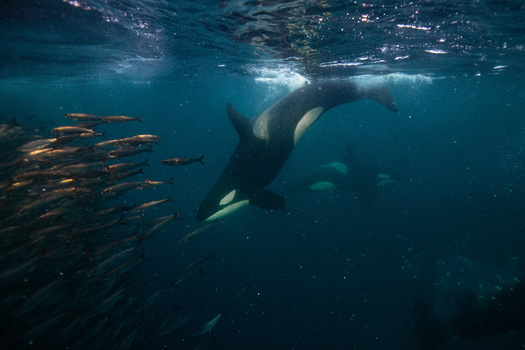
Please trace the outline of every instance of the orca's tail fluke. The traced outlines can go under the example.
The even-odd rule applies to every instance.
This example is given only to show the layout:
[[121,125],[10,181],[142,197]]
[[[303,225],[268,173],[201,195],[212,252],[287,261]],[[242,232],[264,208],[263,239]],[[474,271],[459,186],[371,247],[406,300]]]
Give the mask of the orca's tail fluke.
[[412,309],[415,320],[415,330],[419,348],[421,350],[440,350],[446,339],[445,324],[435,316],[430,305],[420,298],[414,297],[413,302]]
[[398,108],[392,95],[386,86],[378,86],[372,85],[364,87],[364,98],[368,98],[381,104],[387,108],[395,112],[398,112]]

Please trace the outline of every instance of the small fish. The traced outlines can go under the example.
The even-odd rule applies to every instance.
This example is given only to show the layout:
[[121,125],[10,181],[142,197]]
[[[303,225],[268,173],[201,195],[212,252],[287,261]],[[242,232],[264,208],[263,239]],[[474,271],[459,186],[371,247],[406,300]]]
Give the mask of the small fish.
[[49,193],[51,194],[42,195],[38,200],[34,200],[23,206],[19,209],[18,213],[21,214],[25,212],[32,211],[46,207],[49,208],[53,205],[59,202],[63,199],[67,198],[67,194],[57,194]]
[[96,133],[91,129],[90,129],[78,126],[61,126],[63,127],[58,127],[51,130],[52,133],[59,134],[73,134],[92,133]]
[[148,139],[157,141],[162,138],[161,137],[161,136],[149,134],[139,134],[141,135],[136,135],[133,137],[137,138]]
[[67,284],[66,279],[59,278],[52,282],[48,283],[30,296],[26,297],[21,309],[18,313],[18,315],[23,315],[28,313],[44,303],[60,288]]
[[172,202],[172,196],[169,197],[169,198],[150,202],[142,204],[132,209],[133,212],[143,212],[146,210],[155,208],[162,204],[163,204],[167,202]]
[[179,275],[183,275],[189,272],[190,270],[208,260],[209,259],[213,258],[215,256],[212,251],[207,257],[200,259],[191,263],[184,268],[179,274]]
[[144,144],[153,143],[157,144],[157,142],[160,138],[160,136],[152,135],[136,135],[136,136],[124,138],[118,140],[117,145],[139,145]]
[[144,122],[140,119],[142,119],[142,115],[140,115],[140,116],[136,118],[124,116],[108,116],[101,119],[102,123],[125,123],[135,121]]
[[65,117],[65,118],[76,121],[84,121],[82,122],[91,121],[101,121],[104,117],[91,114],[77,113],[69,113],[63,116]]
[[117,172],[133,170],[133,169],[144,166],[150,166],[147,164],[148,160],[145,161],[140,163],[134,163],[130,161],[124,163],[120,163],[107,166],[105,166],[106,169],[111,172]]
[[203,166],[204,164],[203,159],[204,155],[199,158],[178,158],[166,159],[161,161],[161,164],[164,164],[172,166],[182,166],[194,163],[195,162],[200,162]]
[[224,314],[220,313],[218,315],[211,320],[205,323],[200,329],[195,332],[190,334],[190,336],[195,336],[204,334],[210,331],[217,323],[221,318],[223,315]]
[[[81,134],[69,134],[67,135],[59,134],[56,141],[56,145],[64,145],[70,143],[75,140],[79,139]],[[83,134],[87,134],[89,133],[85,133]]]
[[166,335],[171,333],[183,326],[190,320],[202,314],[202,310],[199,310],[186,314],[175,319],[173,313],[169,314],[170,317],[165,320],[159,325],[158,329],[160,329],[160,335]]
[[101,195],[104,196],[116,196],[121,195],[130,190],[139,189],[152,188],[146,181],[150,180],[145,180],[145,181],[135,182],[127,182],[121,183],[108,187],[105,189],[101,191]]
[[50,179],[57,179],[64,178],[68,177],[68,173],[60,171],[56,171],[44,170],[42,171],[33,171],[20,174],[17,175],[12,178],[13,182],[19,182],[29,180],[39,180],[44,181]]
[[137,206],[132,206],[120,205],[118,206],[102,210],[98,213],[98,215],[99,217],[111,215],[115,214],[119,214],[127,211],[132,210]]
[[44,162],[53,161],[63,160],[69,157],[83,155],[83,152],[87,151],[87,149],[82,147],[68,146],[58,149],[43,149],[35,151],[29,152],[26,156],[40,162]]
[[140,170],[135,171],[119,172],[115,173],[111,173],[110,179],[112,180],[110,181],[116,181],[124,179],[140,174],[144,174],[142,168],[138,169]]
[[97,137],[102,137],[106,138],[105,133],[106,132],[101,132],[103,133],[82,133],[78,135],[78,138],[81,139],[89,139]]
[[189,281],[193,280],[200,277],[204,275],[204,273],[201,268],[198,271],[190,274],[187,274],[182,277],[176,281],[175,281],[169,286],[168,293],[169,293],[173,292],[176,288],[180,288],[181,287]]
[[151,227],[144,233],[136,238],[140,241],[150,237],[156,233],[161,231],[169,225],[170,223],[176,219],[183,220],[182,216],[178,210],[172,215],[167,216],[158,218],[152,220],[147,224]]
[[24,161],[28,161],[29,159],[33,159],[40,156],[41,155],[50,152],[54,150],[53,148],[40,148],[30,151],[29,150],[25,156],[26,160]]
[[127,244],[131,242],[131,245],[136,245],[136,232],[138,231],[139,225],[131,229],[134,230],[135,234],[123,238],[119,240],[115,241],[102,246],[92,252],[93,257],[100,257],[109,252],[111,252],[111,255],[115,254],[117,251],[121,251],[128,248]]
[[111,151],[107,153],[107,158],[112,159],[119,159],[119,158],[131,156],[146,152],[154,152],[152,151],[152,147],[150,144],[150,146],[146,148],[134,147],[128,147],[116,149]]
[[120,141],[118,140],[110,140],[106,141],[103,141],[98,143],[94,145],[94,149],[106,149],[112,147],[113,147]]
[[28,152],[41,149],[48,147],[58,140],[56,139],[58,138],[52,138],[48,139],[40,139],[28,142],[19,147],[18,150],[21,152]]
[[68,173],[81,172],[88,172],[88,171],[96,169],[103,165],[103,162],[92,162],[88,163],[84,163],[69,165],[63,166],[65,165],[58,165],[54,166],[49,170],[57,170]]
[[212,227],[217,225],[217,219],[211,223],[208,224],[200,227],[185,236],[178,241],[178,243],[185,243],[192,239],[211,228]]
[[154,188],[167,184],[174,185],[173,180],[174,182],[174,178],[172,178],[167,181],[152,181],[148,179],[145,180],[145,185],[152,187],[150,188]]
[[247,306],[248,306],[252,305],[261,301],[261,299],[258,295],[257,297],[247,300],[241,303],[232,309],[225,312],[224,313],[225,316],[229,316],[237,313],[242,309]]
[[17,159],[15,160],[10,162],[4,163],[0,163],[0,170],[7,169],[21,165],[24,161],[23,159]]
[[245,286],[234,295],[227,300],[227,302],[229,302],[239,298],[241,296],[245,294],[249,288],[249,284],[247,283],[246,282]]

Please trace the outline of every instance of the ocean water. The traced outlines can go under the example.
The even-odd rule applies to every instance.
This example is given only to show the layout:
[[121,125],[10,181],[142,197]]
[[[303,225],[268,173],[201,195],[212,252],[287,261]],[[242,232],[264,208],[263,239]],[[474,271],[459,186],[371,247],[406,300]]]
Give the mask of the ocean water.
[[[174,202],[146,214],[151,218],[169,215],[179,209],[184,217],[142,244],[144,258],[126,286],[140,299],[173,282],[185,266],[212,253],[214,257],[201,264],[203,275],[184,284],[179,290],[148,309],[143,318],[135,320],[137,328],[148,329],[172,309],[182,317],[196,311],[200,312],[170,334],[148,334],[137,338],[131,349],[418,349],[412,305],[415,296],[426,300],[440,319],[447,320],[456,312],[456,300],[467,292],[486,297],[515,284],[522,277],[525,246],[525,64],[525,7],[521,1],[422,1],[410,2],[282,1],[21,1],[0,4],[1,25],[0,92],[0,123],[16,122],[33,132],[45,135],[54,127],[67,124],[64,113],[142,116],[143,123],[122,124],[105,130],[107,139],[136,134],[154,134],[162,137],[151,153],[135,158],[149,161],[148,175],[157,180],[175,180],[155,192],[133,191],[118,198],[127,206],[173,195]],[[220,224],[185,244],[178,243],[182,237],[203,225],[195,219],[198,206],[222,172],[239,140],[225,113],[228,101],[244,116],[253,118],[298,87],[323,79],[349,79],[360,83],[386,84],[396,101],[400,113],[394,113],[367,99],[336,107],[323,115],[298,144],[287,163],[268,188],[287,196],[284,210],[268,211],[248,206],[220,220]],[[353,166],[374,168],[371,177],[387,173],[393,181],[376,189],[364,203],[359,188],[287,193],[290,187],[308,170],[340,160],[348,144],[353,145]],[[447,339],[442,349],[517,349],[525,347],[525,331],[515,330],[473,339]],[[203,156],[204,163],[170,168],[159,163],[164,158]],[[210,331],[194,336],[203,324],[220,314],[225,314]]]

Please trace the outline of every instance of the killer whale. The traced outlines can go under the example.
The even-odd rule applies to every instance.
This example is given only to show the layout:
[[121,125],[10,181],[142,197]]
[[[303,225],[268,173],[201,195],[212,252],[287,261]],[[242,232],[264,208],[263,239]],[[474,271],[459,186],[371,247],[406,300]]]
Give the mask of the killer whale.
[[361,85],[351,81],[328,81],[304,86],[295,90],[277,102],[256,118],[252,119],[245,118],[228,103],[226,107],[229,120],[239,135],[240,140],[221,175],[199,206],[197,220],[214,220],[235,211],[244,205],[251,204],[266,209],[282,209],[285,205],[284,198],[279,195],[265,189],[278,174],[299,140],[310,126],[314,124],[323,113],[339,105],[366,98],[376,101],[394,112],[398,111],[394,100],[388,89],[384,86],[365,84]]
[[341,191],[347,194],[352,192],[352,197],[357,198],[360,208],[365,208],[375,199],[379,189],[395,181],[378,166],[367,161],[359,161],[353,157],[353,142],[347,144],[339,159],[310,169],[302,172],[294,179],[288,181],[285,190],[285,196],[294,196],[302,192],[312,192]]

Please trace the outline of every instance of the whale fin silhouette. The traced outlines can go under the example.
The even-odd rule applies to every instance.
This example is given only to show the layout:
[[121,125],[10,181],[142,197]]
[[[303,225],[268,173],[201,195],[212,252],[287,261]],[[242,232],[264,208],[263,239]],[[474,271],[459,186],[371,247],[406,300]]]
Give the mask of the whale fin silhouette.
[[236,111],[230,103],[227,103],[226,108],[228,117],[231,123],[239,135],[241,141],[253,135],[252,130],[252,121],[242,115]]

